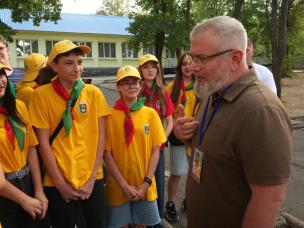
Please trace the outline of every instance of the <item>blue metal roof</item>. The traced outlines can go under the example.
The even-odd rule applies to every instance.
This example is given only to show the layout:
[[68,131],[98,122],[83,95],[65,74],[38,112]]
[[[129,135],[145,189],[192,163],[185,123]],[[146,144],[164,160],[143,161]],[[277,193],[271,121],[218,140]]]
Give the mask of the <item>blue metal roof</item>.
[[16,23],[12,22],[11,17],[11,11],[3,8],[0,12],[0,20],[12,28],[18,31],[38,31],[59,32],[78,33],[97,34],[120,35],[132,35],[125,30],[129,26],[130,20],[128,17],[115,16],[93,15],[74,14],[66,13],[61,13],[61,21],[60,19],[56,25],[54,22],[46,22],[42,21],[39,26],[34,26],[32,20],[26,21],[21,22],[23,23]]

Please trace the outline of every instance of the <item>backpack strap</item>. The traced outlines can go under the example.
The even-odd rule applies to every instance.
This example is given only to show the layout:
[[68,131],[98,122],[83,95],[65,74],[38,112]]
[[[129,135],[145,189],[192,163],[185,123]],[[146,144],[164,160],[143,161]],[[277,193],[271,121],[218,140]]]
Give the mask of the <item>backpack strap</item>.
[[[50,146],[51,146],[54,140],[62,128],[63,126],[63,120],[61,117],[61,120],[58,124],[56,128],[52,134],[49,138],[49,142]],[[72,109],[73,109],[78,98],[77,96],[76,100],[75,98],[71,105]]]

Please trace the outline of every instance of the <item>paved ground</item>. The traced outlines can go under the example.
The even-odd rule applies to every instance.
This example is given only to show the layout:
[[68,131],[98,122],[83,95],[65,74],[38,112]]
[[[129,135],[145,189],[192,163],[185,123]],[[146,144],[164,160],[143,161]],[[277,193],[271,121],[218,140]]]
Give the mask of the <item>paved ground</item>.
[[[288,112],[291,118],[294,129],[294,147],[292,159],[292,174],[290,182],[288,188],[285,201],[282,207],[281,212],[286,212],[295,217],[303,221],[304,221],[304,154],[304,109],[289,109]],[[104,79],[94,79],[93,83],[100,87],[104,93],[110,105],[113,105],[115,101],[119,95],[115,90],[115,85],[113,82],[113,78],[106,78],[106,82],[104,82]],[[186,227],[186,222],[185,215],[182,210],[180,210],[181,203],[184,198],[184,190],[186,181],[186,177],[183,177],[178,193],[177,200],[176,204],[179,211],[181,220],[179,224],[175,224],[174,227]],[[166,168],[170,167],[169,155],[167,150],[166,154]],[[168,224],[166,227],[170,227]]]

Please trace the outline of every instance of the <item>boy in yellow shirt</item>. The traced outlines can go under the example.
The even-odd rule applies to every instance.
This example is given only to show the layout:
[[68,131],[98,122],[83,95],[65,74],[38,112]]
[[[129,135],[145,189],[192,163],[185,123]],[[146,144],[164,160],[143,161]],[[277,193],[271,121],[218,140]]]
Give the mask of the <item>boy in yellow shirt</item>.
[[159,158],[159,146],[167,140],[159,117],[156,111],[149,107],[144,106],[144,98],[138,98],[142,83],[140,75],[137,69],[131,66],[124,66],[119,69],[117,73],[117,88],[121,95],[121,98],[117,100],[112,111],[112,115],[107,117],[107,138],[106,149],[104,157],[108,171],[106,189],[109,207],[107,221],[107,227],[117,227],[128,226],[128,224],[138,225],[138,227],[151,226],[160,223],[160,219],[156,202],[157,196],[154,174]]
[[[86,46],[78,46],[67,40],[62,40],[55,44],[48,58],[47,67],[55,71],[51,74],[58,76],[52,82],[36,89],[34,94],[30,102],[30,114],[33,125],[36,129],[36,133],[40,146],[40,153],[44,164],[46,168],[46,173],[44,180],[45,192],[49,200],[50,204],[49,208],[53,227],[75,228],[77,207],[81,206],[83,210],[85,223],[88,228],[104,227],[105,204],[104,197],[104,187],[102,166],[102,160],[105,143],[105,128],[104,117],[110,114],[110,109],[101,91],[96,87],[92,85],[84,84],[80,78],[83,71],[83,55],[90,52],[90,48]],[[52,142],[49,141],[50,136],[62,120],[62,128]]]

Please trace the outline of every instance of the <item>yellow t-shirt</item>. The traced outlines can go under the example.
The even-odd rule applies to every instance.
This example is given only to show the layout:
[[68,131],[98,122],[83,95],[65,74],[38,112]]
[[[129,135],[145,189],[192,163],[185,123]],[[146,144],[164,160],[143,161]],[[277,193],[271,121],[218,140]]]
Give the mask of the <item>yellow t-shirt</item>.
[[20,127],[24,133],[24,149],[21,151],[18,145],[17,139],[15,136],[14,141],[15,149],[13,149],[13,145],[10,142],[7,136],[6,130],[4,125],[5,117],[3,114],[0,114],[0,159],[3,170],[6,173],[17,171],[24,167],[26,163],[27,159],[28,151],[29,147],[35,147],[38,143],[30,122],[29,114],[25,105],[22,101],[16,99],[16,104],[17,110],[22,120],[26,123],[26,127]]
[[[111,114],[111,112],[102,92],[95,86],[86,84],[82,90],[72,111],[73,119],[72,127],[68,136],[65,135],[64,129],[61,129],[51,145],[52,152],[54,153],[58,167],[65,179],[69,181],[74,188],[77,189],[86,183],[92,172],[96,156],[98,140],[98,118]],[[49,129],[50,135],[52,134],[60,121],[66,108],[66,101],[56,93],[51,84],[47,84],[36,89],[30,103],[30,116],[34,127],[41,129]],[[47,173],[44,179],[44,186],[54,186],[53,181]],[[97,175],[97,179],[103,178],[101,163]]]
[[27,108],[29,107],[29,103],[32,95],[35,90],[32,88],[37,84],[34,82],[27,83],[23,82],[21,82],[16,85],[16,98],[22,101],[26,104]]
[[[134,186],[138,186],[142,184],[148,168],[153,146],[160,145],[166,141],[165,133],[160,119],[157,113],[154,109],[144,106],[140,109],[131,113],[131,116],[135,131],[133,138],[128,148],[125,143],[124,126],[125,112],[112,109],[112,115],[108,116],[106,123],[107,137],[106,150],[111,152],[116,163],[122,175],[129,184]],[[107,176],[106,192],[108,203],[111,205],[120,205],[127,201],[128,199],[114,177],[108,171]],[[156,189],[155,178],[152,178],[152,183],[147,192],[147,201],[154,201],[157,197],[157,193]]]
[[[186,100],[186,104],[184,108],[185,116],[192,116],[194,111],[195,101],[196,103],[195,93],[194,89],[186,91],[185,92]],[[165,88],[171,97],[171,92],[172,94],[174,80],[169,83],[169,85]],[[181,99],[182,91],[181,89],[180,94],[178,101],[178,105],[179,104],[181,103]],[[178,117],[177,116],[178,110],[176,106],[175,109],[174,118]],[[192,83],[193,82],[186,82],[185,84],[185,88],[186,87]]]

